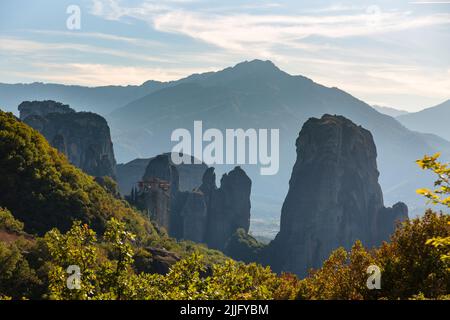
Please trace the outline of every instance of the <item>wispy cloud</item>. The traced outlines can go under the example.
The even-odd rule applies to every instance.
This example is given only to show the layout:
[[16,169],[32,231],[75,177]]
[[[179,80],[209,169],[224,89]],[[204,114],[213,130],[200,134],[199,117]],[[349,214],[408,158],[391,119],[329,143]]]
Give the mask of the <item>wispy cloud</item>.
[[[128,7],[120,6],[118,2],[113,0],[94,0],[95,4],[102,3],[101,10],[93,10],[93,13],[107,18],[118,19],[129,17],[143,20],[154,26],[158,31],[185,35],[198,40],[229,50],[249,50],[249,46],[259,46],[258,52],[263,44],[267,52],[271,47],[282,43],[287,46],[294,41],[312,36],[335,38],[353,37],[387,33],[444,24],[450,24],[450,14],[445,13],[416,16],[407,11],[389,11],[385,12],[375,6],[367,7],[336,5],[316,10],[329,14],[292,15],[244,14],[235,13],[221,14],[206,13],[170,7],[164,2],[157,4],[146,2],[136,7]],[[347,14],[332,14],[337,11],[343,11]],[[373,7],[380,10],[369,10]]]
[[109,20],[116,20],[120,19],[124,17],[129,17],[146,20],[150,17],[154,15],[163,13],[173,8],[169,5],[171,1],[145,1],[136,6],[129,6],[121,5],[120,1],[114,0],[93,0],[92,2],[91,13]]
[[165,46],[162,42],[156,41],[140,38],[126,37],[113,34],[102,33],[98,32],[85,32],[81,31],[77,32],[66,31],[48,30],[26,30],[27,32],[44,35],[57,36],[61,36],[69,38],[67,39],[80,38],[88,38],[100,40],[106,40],[118,42],[122,42],[126,44],[130,44],[143,47],[152,48],[161,46]]
[[69,52],[74,51],[99,55],[105,55],[148,62],[169,62],[171,61],[160,57],[153,57],[149,55],[132,53],[124,50],[117,50],[106,47],[95,46],[91,45],[77,43],[63,42],[49,42],[37,41],[13,37],[0,37],[0,41],[2,44],[2,49],[10,54],[24,55],[37,54],[42,54],[47,53],[53,56],[55,51],[64,51]]
[[450,1],[413,1],[415,2],[410,2],[410,4],[423,4],[427,5],[426,4],[430,5],[437,4],[450,4]]
[[334,4],[332,5],[318,8],[314,8],[306,10],[305,11],[312,13],[321,13],[334,12],[355,11],[362,11],[366,10],[367,6],[359,5],[350,5],[338,4]]
[[[344,46],[330,45],[327,41],[317,42],[307,41],[312,37],[320,37],[326,39],[338,39],[365,38],[441,25],[450,24],[450,13],[431,13],[420,15],[413,15],[410,11],[390,10],[384,11],[377,6],[346,5],[342,4],[332,5],[305,10],[303,15],[286,13],[274,15],[263,11],[255,11],[247,13],[242,13],[231,8],[222,12],[207,10],[193,10],[188,7],[173,6],[173,3],[165,1],[160,2],[146,1],[134,7],[127,7],[114,0],[94,0],[98,7],[93,13],[109,19],[121,20],[129,18],[145,21],[156,30],[160,32],[186,36],[192,39],[221,49],[228,54],[237,55],[247,58],[271,59],[278,63],[288,62],[295,55],[311,52],[316,53],[325,51],[335,56],[349,50]],[[261,3],[255,5],[264,8],[268,6],[279,7],[277,3]],[[321,59],[327,59],[322,55]]]
[[[384,1],[370,6],[345,0],[336,3],[330,0],[306,2],[266,0],[222,1],[190,0],[85,0],[92,5],[83,8],[82,30],[75,32],[43,29],[31,30],[28,25],[19,30],[0,31],[1,61],[0,79],[4,81],[25,79],[90,85],[139,83],[149,79],[171,80],[197,72],[221,69],[241,61],[255,58],[269,59],[291,74],[302,74],[328,86],[337,86],[367,101],[380,101],[400,107],[418,107],[425,99],[430,105],[449,93],[448,73],[450,62],[445,54],[449,49],[450,37],[446,31],[450,23],[447,1]],[[421,4],[435,5],[426,10]]]
[[159,79],[163,81],[168,81],[178,79],[187,74],[189,74],[201,71],[194,68],[159,68],[123,66],[104,64],[76,63],[32,63],[33,70],[25,72],[10,72],[10,76],[20,76],[35,81],[55,82],[66,84],[72,84],[74,83],[87,86],[118,85],[139,85],[150,79]]
[[450,24],[450,14],[437,14],[416,17],[406,13],[391,12],[374,15],[366,13],[354,15],[320,16],[274,16],[264,15],[260,16],[246,15],[222,16],[209,16],[191,12],[177,11],[158,16],[153,20],[154,26],[159,31],[183,34],[202,41],[232,50],[248,50],[249,46],[263,44],[267,47],[272,47],[282,43],[289,46],[292,42],[312,36],[318,36],[332,38],[367,36],[443,24]]

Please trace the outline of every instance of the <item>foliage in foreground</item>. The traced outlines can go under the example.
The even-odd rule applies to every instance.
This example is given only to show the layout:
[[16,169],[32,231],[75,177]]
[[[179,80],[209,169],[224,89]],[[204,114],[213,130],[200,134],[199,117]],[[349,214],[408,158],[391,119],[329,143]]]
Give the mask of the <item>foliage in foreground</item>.
[[[356,242],[351,251],[347,252],[342,248],[335,250],[319,270],[313,271],[310,276],[302,280],[299,298],[304,299],[412,299],[418,296],[435,299],[445,298],[450,292],[450,271],[444,261],[440,257],[445,252],[443,248],[426,245],[427,239],[434,237],[448,237],[450,233],[448,225],[450,216],[427,211],[424,217],[407,220],[398,226],[389,243],[385,242],[378,248],[369,251],[363,247],[360,242]],[[381,270],[381,290],[369,290],[366,285],[368,277],[367,268],[373,264]]]
[[[403,222],[397,229],[389,242],[371,250],[366,249],[357,241],[349,253],[341,248],[334,251],[320,269],[312,271],[303,281],[290,274],[276,275],[268,268],[255,264],[238,263],[200,245],[187,242],[178,242],[170,238],[114,195],[114,187],[107,183],[101,186],[93,179],[72,166],[35,131],[21,123],[11,115],[0,112],[0,175],[5,180],[0,189],[0,202],[13,212],[0,208],[0,299],[256,299],[449,299],[450,285],[449,251],[450,216],[428,211],[424,217]],[[446,165],[439,163],[434,155],[418,162],[425,169],[430,169],[438,175],[436,190],[419,191],[435,203],[449,205],[449,172]],[[150,244],[179,253],[183,259],[173,265],[167,274],[162,275],[143,270],[142,263],[151,259],[151,254],[146,249]],[[236,234],[236,241],[229,244],[229,249],[251,248],[242,259],[252,259],[259,249],[254,239]],[[367,268],[370,264],[378,266],[381,272],[381,290],[367,289]],[[44,235],[36,237],[23,232],[24,225],[13,217],[22,217],[26,231]],[[80,272],[80,281],[77,280],[77,266]],[[61,227],[52,229],[48,226]]]
[[2,230],[15,233],[21,233],[23,230],[24,224],[21,222],[15,219],[14,217],[8,209],[0,207],[0,226]]
[[[207,264],[203,256],[196,252],[175,264],[166,275],[138,272],[134,264],[135,256],[134,234],[126,230],[125,224],[113,218],[107,224],[105,233],[100,237],[86,225],[76,221],[65,235],[56,229],[51,230],[42,238],[37,239],[33,244],[22,240],[10,245],[0,242],[0,262],[7,260],[12,262],[0,273],[1,277],[0,295],[4,297],[22,298],[75,299],[294,299],[298,290],[298,282],[295,277],[288,275],[279,276],[271,272],[270,268],[254,264],[243,264],[230,259],[211,265]],[[79,267],[79,282],[76,276]],[[38,257],[38,261],[34,261],[33,257]]]
[[73,220],[79,220],[89,225],[96,231],[103,232],[107,222],[112,217],[126,222],[143,241],[150,241],[157,236],[151,224],[130,207],[126,202],[118,199],[95,181],[94,177],[88,175],[71,164],[64,155],[50,145],[40,133],[19,120],[12,113],[6,113],[0,110],[0,176],[2,180],[0,184],[0,205],[9,209],[19,220],[25,224],[25,231],[41,235],[55,227],[64,232],[71,228]]
[[[435,190],[425,189],[420,189],[416,192],[425,196],[434,204],[439,204],[450,207],[450,170],[449,165],[438,161],[440,154],[438,153],[432,156],[426,156],[422,159],[417,161],[418,165],[423,169],[430,170],[437,175],[437,179],[434,184],[435,186]],[[450,266],[450,236],[446,237],[435,237],[428,240],[427,244],[440,248],[446,248],[447,252],[441,255],[441,259]]]
[[[30,242],[22,237],[10,244],[0,242],[0,296],[13,298],[52,299],[296,299],[440,299],[448,297],[450,290],[450,275],[447,263],[441,259],[443,248],[424,244],[427,239],[438,236],[449,237],[449,216],[428,211],[424,217],[406,221],[399,226],[390,242],[372,250],[367,250],[357,241],[349,253],[342,248],[335,250],[321,268],[312,272],[309,276],[301,280],[290,274],[277,275],[268,268],[257,264],[246,264],[227,259],[219,263],[208,264],[200,253],[195,252],[174,264],[166,275],[140,272],[134,262],[139,251],[134,242],[134,235],[126,229],[126,225],[115,219],[109,220],[105,233],[99,236],[85,224],[78,222],[64,235],[55,228],[42,237]],[[371,290],[367,288],[367,268],[371,265],[377,265],[381,271],[381,290]],[[79,266],[81,275],[78,289],[70,290],[67,283],[77,286],[73,270],[67,274],[68,266]]]

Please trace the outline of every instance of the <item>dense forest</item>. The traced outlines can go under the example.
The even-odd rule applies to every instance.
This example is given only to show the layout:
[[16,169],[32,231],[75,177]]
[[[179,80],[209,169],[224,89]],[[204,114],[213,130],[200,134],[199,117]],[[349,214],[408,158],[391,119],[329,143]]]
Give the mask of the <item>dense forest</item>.
[[[310,271],[307,277],[300,279],[290,273],[276,274],[267,267],[254,263],[248,264],[230,259],[219,252],[189,241],[178,241],[169,237],[164,229],[157,226],[145,215],[117,196],[117,187],[112,179],[95,179],[69,163],[66,157],[50,146],[41,134],[20,121],[13,114],[0,112],[0,257],[0,299],[269,299],[450,299],[450,216],[429,210],[422,217],[404,221],[399,225],[389,241],[376,248],[365,248],[358,240],[349,252],[341,248],[334,251],[319,269]],[[438,161],[439,155],[425,157],[417,162],[419,166],[436,174],[435,190],[422,189],[417,191],[433,202],[450,206],[450,170],[447,165]],[[377,266],[381,272],[381,284],[379,289],[372,290],[367,286],[369,266]],[[247,246],[257,250],[257,245],[243,233],[238,232],[232,245],[236,247]]]

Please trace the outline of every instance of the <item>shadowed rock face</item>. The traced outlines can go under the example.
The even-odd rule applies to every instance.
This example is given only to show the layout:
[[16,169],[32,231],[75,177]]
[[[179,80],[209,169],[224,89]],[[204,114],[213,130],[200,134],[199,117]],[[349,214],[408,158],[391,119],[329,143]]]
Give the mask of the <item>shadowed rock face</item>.
[[396,220],[407,218],[407,206],[400,203],[391,208],[384,208],[382,191],[378,181],[379,174],[376,162],[377,152],[371,133],[341,116],[324,115],[321,119],[312,118],[305,123],[296,142],[297,150],[297,159],[293,169],[289,185],[289,191],[282,208],[280,232],[267,250],[265,258],[276,271],[293,272],[303,277],[309,268],[318,268],[333,250],[341,246],[350,249],[355,240],[360,240],[369,247],[379,244],[383,240],[387,240],[394,228]]
[[150,257],[143,257],[138,255],[136,258],[135,263],[138,272],[155,273],[165,275],[170,271],[170,267],[181,259],[181,257],[175,253],[168,251],[164,249],[153,247],[147,247],[146,250],[150,253]]
[[211,202],[211,199],[213,195],[216,191],[217,190],[215,169],[213,167],[209,167],[205,172],[202,178],[202,183],[199,189],[204,195],[205,199],[207,205],[210,206]]
[[205,173],[202,186],[199,188],[205,194],[208,211],[208,221],[206,237],[206,243],[212,248],[223,250],[227,242],[236,231],[241,228],[248,232],[250,224],[250,212],[251,206],[250,201],[251,181],[245,172],[239,167],[235,167],[232,171],[222,176],[220,189],[215,187],[215,175],[212,168],[208,169]]
[[[145,172],[148,165],[153,158],[142,159],[136,159],[124,164],[117,164],[117,180],[120,192],[124,195],[129,195],[131,191],[138,181],[140,181]],[[208,167],[205,163],[199,164],[194,164],[194,157],[192,157],[192,164],[183,164],[175,165],[179,175],[179,187],[180,191],[191,191],[200,186],[202,181],[202,176]]]
[[67,156],[70,162],[92,176],[109,176],[115,178],[116,174],[116,164],[111,139],[109,126],[104,118],[96,114],[85,112],[76,112],[67,106],[57,102],[51,101],[34,101],[32,102],[23,102],[19,107],[20,115],[20,119],[24,122],[40,132],[49,142],[54,147]]
[[206,225],[206,205],[202,193],[185,191],[185,192],[180,191],[179,184],[180,177],[177,167],[171,162],[169,154],[161,154],[150,160],[140,183],[140,189],[136,190],[137,195],[135,200],[138,207],[147,211],[150,217],[159,225],[165,228],[170,236],[180,239],[186,239],[198,242],[203,242]]
[[143,181],[147,181],[153,178],[160,179],[166,181],[170,184],[171,194],[174,198],[179,191],[179,176],[178,171],[174,165],[170,161],[168,155],[159,155],[150,161],[146,169],[143,177]]
[[132,202],[140,208],[146,211],[149,217],[160,226],[165,228],[170,234],[173,222],[172,207],[175,202],[179,192],[178,186],[179,180],[179,176],[175,167],[171,164],[167,155],[159,155],[151,160],[145,170],[145,173],[139,183],[139,188],[136,195],[132,192]]
[[185,196],[184,202],[179,211],[180,220],[183,221],[181,232],[182,234],[182,238],[190,240],[196,242],[200,243],[205,242],[205,237],[208,220],[206,203],[204,196],[201,192],[184,192]]
[[21,103],[18,107],[20,114],[20,119],[23,120],[29,116],[34,115],[45,117],[47,115],[51,113],[59,113],[63,114],[70,113],[75,113],[75,110],[72,109],[67,105],[57,102],[50,100],[46,100],[44,101],[25,101]]
[[[203,175],[201,186],[192,191],[180,191],[178,169],[170,161],[169,155],[163,154],[152,159],[149,163],[142,179],[144,187],[137,192],[137,204],[141,209],[149,211],[154,220],[167,229],[170,235],[179,239],[185,239],[205,243],[212,248],[223,250],[231,236],[240,228],[248,232],[250,221],[250,200],[251,180],[239,166],[235,168],[227,174],[223,175],[220,188],[216,187],[214,168],[208,168]],[[163,191],[163,187],[167,184],[168,188]]]

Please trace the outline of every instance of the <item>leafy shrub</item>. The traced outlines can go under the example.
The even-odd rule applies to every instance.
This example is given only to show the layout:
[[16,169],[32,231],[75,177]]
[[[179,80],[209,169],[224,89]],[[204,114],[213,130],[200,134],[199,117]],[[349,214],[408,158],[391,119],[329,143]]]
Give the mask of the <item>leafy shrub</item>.
[[[141,239],[146,239],[151,235],[156,235],[151,224],[143,217],[130,208],[125,202],[115,198],[112,194],[96,183],[94,179],[69,163],[66,157],[50,146],[44,137],[37,131],[23,123],[10,113],[0,112],[0,175],[2,179],[0,186],[0,205],[9,208],[18,219],[24,223],[26,232],[36,233],[41,235],[55,227],[64,232],[69,230],[74,220],[78,220],[89,225],[97,231],[103,232],[106,227],[106,223],[112,216],[126,222]],[[109,188],[114,188],[109,180],[104,183]]]
[[21,250],[20,247],[15,244],[7,244],[0,241],[0,297],[8,297],[16,299],[20,299],[24,297],[28,297],[32,296],[34,291],[41,283],[36,275],[34,270],[30,267]]
[[17,233],[21,233],[23,230],[24,224],[21,222],[15,219],[9,210],[2,208],[0,208],[0,230],[5,230],[11,232]]
[[239,261],[248,262],[257,261],[259,254],[264,247],[264,245],[260,243],[243,229],[239,227],[236,231],[228,241],[225,249],[225,253],[229,256]]
[[[410,299],[421,295],[427,298],[440,299],[450,293],[450,273],[445,262],[439,257],[445,252],[442,248],[426,245],[427,239],[439,236],[446,237],[450,235],[448,224],[450,216],[427,211],[423,217],[405,221],[397,228],[389,243],[385,242],[378,248],[371,250],[366,249],[357,241],[349,253],[341,247],[333,252],[320,269],[314,271],[306,278],[301,280],[298,299]],[[368,278],[367,269],[371,264],[379,267],[381,271],[381,290],[368,290],[366,283]]]
[[[132,244],[134,236],[126,230],[125,225],[112,218],[108,224],[104,237],[98,241],[94,231],[78,222],[64,235],[55,229],[47,233],[44,239],[51,256],[49,275],[49,297],[53,299],[203,299],[257,299],[290,298],[294,297],[297,289],[295,277],[280,278],[268,269],[256,264],[248,265],[229,260],[208,267],[202,255],[196,252],[173,265],[167,275],[139,273],[135,273],[132,267],[134,254],[134,248]],[[79,265],[82,272],[82,277],[79,290],[68,290],[66,283],[67,275],[65,271],[69,265]],[[106,254],[102,254],[101,248],[106,248]]]

